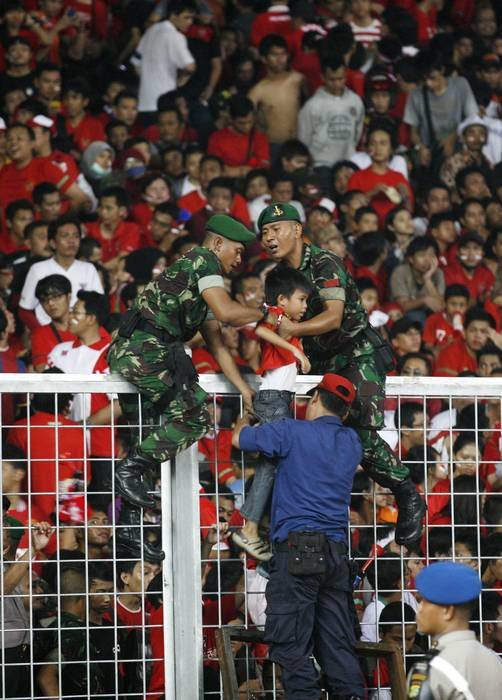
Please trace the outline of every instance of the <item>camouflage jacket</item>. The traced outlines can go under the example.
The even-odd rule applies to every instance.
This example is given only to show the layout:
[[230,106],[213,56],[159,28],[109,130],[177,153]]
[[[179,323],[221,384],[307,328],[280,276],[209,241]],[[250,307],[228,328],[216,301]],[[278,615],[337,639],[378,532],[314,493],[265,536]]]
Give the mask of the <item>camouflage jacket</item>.
[[166,331],[176,339],[187,341],[192,338],[206,318],[209,309],[201,296],[204,290],[213,287],[224,287],[221,265],[213,252],[203,247],[196,247],[176,261],[155,280],[151,281],[137,298],[133,308],[141,310],[143,316],[157,327]]
[[305,320],[312,318],[325,310],[325,301],[336,300],[344,302],[344,310],[341,328],[319,336],[306,336],[302,338],[305,353],[315,363],[316,359],[325,359],[329,356],[350,351],[351,356],[372,352],[372,345],[360,336],[354,343],[355,338],[368,327],[367,315],[362,304],[356,283],[340,258],[330,251],[324,250],[313,245],[305,245],[299,269],[313,286],[315,292],[310,298]]

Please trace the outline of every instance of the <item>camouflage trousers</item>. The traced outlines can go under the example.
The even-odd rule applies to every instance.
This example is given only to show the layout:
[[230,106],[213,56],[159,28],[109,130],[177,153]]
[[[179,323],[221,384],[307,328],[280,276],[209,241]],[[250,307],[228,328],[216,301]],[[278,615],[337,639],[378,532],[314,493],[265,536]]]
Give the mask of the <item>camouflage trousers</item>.
[[351,362],[339,368],[340,356],[336,356],[332,359],[319,363],[312,361],[313,366],[312,373],[321,374],[328,372],[334,372],[347,378],[353,383],[357,391],[356,398],[351,408],[347,424],[357,431],[362,442],[363,452],[362,466],[371,478],[383,487],[391,488],[400,482],[409,477],[409,471],[393,453],[387,443],[376,432],[384,427],[385,377],[377,371],[373,354],[366,354],[354,358]]
[[119,338],[114,341],[108,353],[108,361],[111,372],[118,373],[138,388],[140,395],[124,394],[118,398],[124,415],[135,435],[137,448],[141,454],[147,455],[160,462],[168,460],[197,441],[207,433],[211,426],[210,418],[206,404],[207,394],[198,384],[194,384],[191,389],[180,394],[176,393],[172,375],[166,368],[166,353],[165,346],[161,341],[142,331],[135,330],[130,339]]

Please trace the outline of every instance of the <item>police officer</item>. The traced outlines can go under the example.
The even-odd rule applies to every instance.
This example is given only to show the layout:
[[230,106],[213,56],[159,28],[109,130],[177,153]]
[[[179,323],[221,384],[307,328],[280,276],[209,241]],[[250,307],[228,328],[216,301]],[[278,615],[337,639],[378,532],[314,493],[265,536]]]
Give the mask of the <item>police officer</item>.
[[502,694],[502,662],[496,654],[476,640],[475,633],[468,628],[473,605],[482,590],[478,573],[468,566],[453,562],[437,562],[423,569],[417,577],[416,584],[421,600],[418,607],[417,618],[418,632],[434,636],[432,658],[426,663],[415,664],[408,678],[408,698],[419,700],[493,700]]
[[303,322],[294,322],[286,318],[281,319],[280,335],[302,337],[304,350],[312,365],[312,373],[337,372],[349,379],[357,388],[357,396],[351,408],[350,423],[357,429],[363,445],[363,467],[377,483],[393,491],[399,511],[395,539],[398,544],[408,544],[419,539],[426,507],[409,476],[409,471],[395,456],[377,432],[384,424],[385,374],[393,365],[393,352],[377,332],[370,328],[355,282],[340,258],[333,253],[303,242],[302,227],[298,212],[293,205],[280,203],[271,204],[262,211],[256,223],[261,234],[263,247],[272,259],[299,270],[306,276],[316,291],[309,301],[309,308]]
[[271,514],[271,533],[274,555],[270,563],[270,577],[266,590],[267,599],[265,638],[270,644],[270,658],[281,665],[286,700],[319,700],[320,692],[318,674],[310,657],[314,654],[336,698],[361,698],[365,695],[361,671],[354,651],[355,637],[351,613],[352,584],[347,553],[348,510],[354,474],[362,455],[361,441],[354,430],[342,425],[356,394],[354,386],[345,377],[327,373],[314,391],[307,408],[306,420],[286,419],[250,428],[246,417],[238,420],[233,433],[233,445],[244,450],[263,452],[267,457],[278,459]]
[[[140,507],[154,507],[155,501],[148,492],[148,475],[156,472],[159,463],[172,457],[201,438],[211,428],[206,403],[207,394],[197,383],[197,375],[190,359],[186,354],[184,344],[200,330],[211,352],[227,377],[242,394],[245,405],[251,406],[252,392],[241,376],[221,337],[219,322],[239,326],[263,319],[262,311],[243,306],[232,300],[224,286],[223,273],[228,274],[240,264],[245,245],[255,240],[255,235],[232,217],[214,214],[208,221],[203,243],[175,262],[143,290],[123,322],[108,354],[109,370],[119,373],[139,389],[141,396],[141,411],[143,424],[151,422],[155,427],[144,433],[144,438],[118,466],[115,476],[117,494],[135,507],[122,509],[120,524],[132,526],[120,528],[117,541],[123,551],[136,556],[139,544]],[[138,399],[133,395],[123,395],[119,399],[123,413],[130,424],[137,426],[139,421]],[[145,542],[144,551],[151,559],[155,559],[155,551]]]

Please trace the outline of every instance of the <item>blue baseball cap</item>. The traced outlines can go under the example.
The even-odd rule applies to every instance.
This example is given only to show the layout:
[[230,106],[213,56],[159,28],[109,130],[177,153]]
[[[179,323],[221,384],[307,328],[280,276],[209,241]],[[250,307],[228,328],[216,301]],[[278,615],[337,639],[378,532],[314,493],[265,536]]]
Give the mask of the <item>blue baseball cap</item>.
[[419,573],[416,579],[418,593],[429,602],[439,605],[460,605],[475,600],[480,595],[481,585],[477,571],[463,564],[452,562],[438,562],[428,566]]

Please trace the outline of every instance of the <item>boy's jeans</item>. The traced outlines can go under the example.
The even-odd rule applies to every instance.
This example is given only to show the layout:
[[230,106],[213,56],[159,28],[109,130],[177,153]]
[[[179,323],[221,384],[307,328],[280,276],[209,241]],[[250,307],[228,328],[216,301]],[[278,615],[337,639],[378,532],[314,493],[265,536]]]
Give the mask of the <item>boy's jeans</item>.
[[[274,484],[276,463],[261,455],[258,461],[251,488],[246,497],[244,505],[241,510],[241,514],[247,519],[258,524],[263,515]],[[295,394],[289,391],[265,390],[257,393],[253,401],[253,408],[262,423],[270,423],[285,418],[291,417],[291,403]]]

